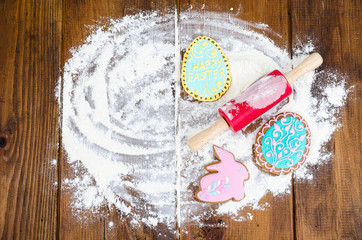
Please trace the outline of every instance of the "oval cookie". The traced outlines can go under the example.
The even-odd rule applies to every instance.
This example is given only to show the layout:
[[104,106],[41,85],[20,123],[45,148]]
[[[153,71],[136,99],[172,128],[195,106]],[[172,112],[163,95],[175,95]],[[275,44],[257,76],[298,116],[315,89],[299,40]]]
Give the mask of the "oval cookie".
[[295,113],[282,113],[277,115],[264,124],[257,134],[254,149],[257,164],[271,174],[276,175],[286,174],[294,171],[301,167],[305,162],[310,150],[311,138],[310,128],[305,120],[299,115]]
[[193,41],[188,48],[183,58],[181,74],[182,86],[187,93],[196,99],[203,101],[214,101],[218,99],[226,93],[230,86],[231,81],[230,68],[229,63],[220,46],[214,40],[209,37],[201,36],[193,40]]

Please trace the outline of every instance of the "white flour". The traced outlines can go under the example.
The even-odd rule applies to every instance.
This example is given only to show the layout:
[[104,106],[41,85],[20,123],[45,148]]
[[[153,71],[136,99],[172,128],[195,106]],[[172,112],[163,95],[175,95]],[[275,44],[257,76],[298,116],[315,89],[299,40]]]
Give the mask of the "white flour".
[[[160,17],[156,12],[125,17],[96,28],[83,45],[72,50],[73,56],[67,62],[64,69],[62,104],[63,111],[62,128],[63,145],[69,162],[74,169],[75,177],[63,180],[62,185],[74,192],[73,207],[78,216],[85,210],[96,212],[106,204],[119,210],[122,216],[130,217],[135,225],[142,222],[149,226],[164,225],[172,232],[175,228],[177,212],[179,224],[207,219],[214,210],[220,214],[229,214],[236,220],[252,219],[252,213],[238,214],[246,205],[253,209],[264,209],[269,204],[259,204],[259,200],[268,192],[276,195],[289,192],[292,175],[273,177],[258,170],[252,160],[252,146],[259,127],[276,113],[271,110],[262,117],[262,121],[238,133],[225,131],[196,153],[191,152],[186,145],[187,139],[210,124],[218,118],[217,108],[235,96],[261,76],[277,69],[285,72],[291,69],[292,62],[286,51],[276,46],[273,41],[258,32],[262,31],[270,33],[277,38],[281,38],[262,24],[251,24],[228,15],[206,13],[202,16],[194,11],[180,16],[179,40],[175,35],[175,15],[171,14]],[[337,73],[311,72],[295,82],[295,92],[289,103],[277,111],[294,111],[306,119],[312,130],[312,149],[306,164],[294,174],[299,179],[313,179],[307,166],[323,163],[331,159],[331,153],[326,153],[321,150],[324,144],[328,142],[337,126],[336,119],[346,97],[345,83]],[[180,56],[174,56],[178,49],[184,50],[197,35],[206,35],[216,40],[223,49],[230,62],[232,77],[232,84],[229,90],[220,100],[210,103],[190,101],[191,97],[180,98],[180,93],[185,93],[179,87],[178,73]],[[206,173],[203,166],[215,160],[212,151],[212,143],[234,153],[236,159],[246,165],[250,173],[250,178],[245,185],[246,198],[240,202],[230,202],[216,206],[197,202],[194,198],[199,179]],[[314,49],[310,43],[307,49],[298,49],[299,56],[292,61],[296,64]],[[318,81],[328,81],[326,89],[318,89]]]

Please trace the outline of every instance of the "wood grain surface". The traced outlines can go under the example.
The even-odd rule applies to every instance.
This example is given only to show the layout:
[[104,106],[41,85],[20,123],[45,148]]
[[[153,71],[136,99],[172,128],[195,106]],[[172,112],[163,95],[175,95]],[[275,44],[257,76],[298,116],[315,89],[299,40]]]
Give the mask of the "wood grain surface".
[[0,149],[0,239],[49,239],[56,238],[58,192],[56,187],[57,179],[57,167],[51,165],[52,160],[58,158],[58,107],[53,93],[59,75],[60,63],[61,35],[61,7],[57,1],[8,1],[0,1],[0,35],[1,39],[0,50],[0,67],[1,71],[0,82],[0,138],[3,143]]
[[[297,45],[298,41],[307,42],[303,37],[312,36],[317,50],[325,58],[321,70],[331,68],[347,74],[347,87],[353,86],[350,95],[350,101],[343,107],[342,126],[333,136],[326,149],[333,153],[331,162],[314,170],[315,178],[312,183],[306,182],[294,182],[295,210],[295,238],[300,239],[361,239],[361,215],[361,161],[362,157],[361,152],[361,120],[361,85],[362,73],[361,69],[362,59],[361,39],[362,35],[361,20],[362,8],[361,1],[312,1],[306,6],[305,1],[298,0],[291,3],[292,11],[292,44]],[[326,78],[322,75],[318,80],[321,84],[326,83]]]
[[[361,166],[361,137],[362,29],[362,5],[360,0],[308,1],[298,0],[278,1],[256,0],[212,0],[206,1],[166,0],[158,1],[136,0],[73,1],[39,0],[2,0],[0,4],[0,156],[0,239],[159,239],[160,235],[168,239],[362,239]],[[54,94],[57,81],[61,78],[61,68],[70,56],[70,49],[81,44],[90,32],[87,26],[102,18],[118,18],[144,10],[158,10],[162,13],[177,11],[181,14],[191,8],[200,14],[231,13],[243,20],[268,24],[274,31],[280,34],[282,38],[271,37],[279,47],[285,48],[294,56],[293,48],[312,39],[317,51],[324,57],[323,69],[333,69],[346,75],[347,87],[351,87],[348,101],[341,111],[342,126],[332,137],[325,150],[332,152],[331,161],[313,169],[314,179],[308,182],[291,181],[291,194],[278,197],[267,195],[261,201],[271,203],[265,211],[253,211],[254,219],[237,223],[227,216],[213,216],[203,222],[207,224],[225,223],[230,227],[199,227],[199,223],[182,223],[180,236],[162,228],[154,229],[144,226],[134,229],[129,224],[132,219],[123,219],[116,210],[104,207],[103,214],[85,213],[87,221],[78,220],[72,211],[72,192],[61,187],[62,181],[75,175],[66,160],[66,154],[60,147],[62,143],[58,119],[62,117]],[[322,73],[318,80],[323,85],[326,81]],[[113,222],[115,227],[107,228],[109,222]]]

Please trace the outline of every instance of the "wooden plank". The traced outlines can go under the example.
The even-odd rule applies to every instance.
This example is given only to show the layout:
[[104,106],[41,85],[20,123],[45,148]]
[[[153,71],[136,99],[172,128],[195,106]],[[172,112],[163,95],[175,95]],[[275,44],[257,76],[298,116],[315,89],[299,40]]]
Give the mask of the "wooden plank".
[[[361,216],[361,162],[361,105],[361,88],[362,76],[361,67],[362,57],[361,42],[362,30],[360,25],[362,17],[361,1],[357,0],[345,1],[313,1],[291,0],[293,43],[308,41],[308,37],[312,37],[317,50],[324,58],[322,69],[334,68],[340,72],[347,75],[347,86],[355,86],[351,91],[349,99],[343,109],[342,128],[336,132],[327,148],[334,154],[331,164],[324,165],[315,170],[313,184],[295,182],[296,239],[362,239]],[[320,77],[319,84],[326,84],[326,79]]]
[[61,7],[58,1],[39,1],[35,0],[23,1],[13,1],[0,1],[0,36],[1,40],[0,49],[0,160],[0,239],[55,239],[57,222],[57,188],[56,184],[58,177],[56,164],[58,152],[58,107],[54,95],[55,86],[59,77],[60,61],[61,29]]
[[[181,229],[181,239],[293,239],[293,202],[292,195],[286,194],[279,197],[274,197],[269,193],[260,202],[267,202],[271,205],[263,211],[250,210],[240,214],[245,214],[251,211],[254,219],[241,222],[237,222],[227,215],[221,216],[216,215],[206,219],[202,219],[201,224],[206,226],[201,228],[199,223],[190,221],[186,215],[182,220]],[[240,19],[255,23],[255,22],[268,24],[272,30],[281,35],[282,39],[270,36],[276,43],[280,47],[288,49],[290,36],[289,33],[288,1],[265,1],[261,0],[239,1],[217,1],[180,1],[180,13],[191,11],[195,11],[201,15],[211,12],[222,13],[228,13]],[[205,24],[198,35],[203,35],[213,31],[210,25]],[[181,202],[181,209],[187,208],[189,203],[195,201],[192,196],[184,202]],[[183,29],[187,28],[181,18],[180,23],[181,30],[180,36],[184,35]],[[220,227],[207,227],[212,225],[225,224],[229,227],[226,228]],[[181,42],[181,46],[186,46],[190,43]],[[195,179],[188,179],[190,183],[198,181]],[[182,159],[183,163],[187,163],[188,159]],[[193,29],[196,35],[197,29]],[[194,191],[198,190],[195,187]]]
[[[162,13],[174,9],[174,0],[168,0],[158,1],[154,2],[145,0],[140,1],[122,0],[113,0],[105,1],[92,0],[88,1],[65,1],[64,10],[64,44],[63,53],[65,57],[63,60],[63,64],[71,55],[69,51],[71,48],[79,45],[83,42],[90,32],[87,26],[94,25],[96,21],[102,18],[112,18],[116,19],[124,16],[138,13],[142,11],[151,11],[158,10]],[[104,215],[90,213],[86,215],[86,222],[81,221],[74,216],[70,206],[72,203],[72,192],[65,190],[61,194],[61,203],[60,210],[61,214],[60,223],[60,239],[158,239],[159,234],[168,236],[166,238],[172,238],[174,233],[161,229],[152,229],[145,225],[141,226],[137,229],[133,229],[130,223],[132,219],[123,219],[118,211],[114,209],[104,209]],[[62,167],[62,179],[72,178],[74,175],[73,169],[68,163],[63,152]]]

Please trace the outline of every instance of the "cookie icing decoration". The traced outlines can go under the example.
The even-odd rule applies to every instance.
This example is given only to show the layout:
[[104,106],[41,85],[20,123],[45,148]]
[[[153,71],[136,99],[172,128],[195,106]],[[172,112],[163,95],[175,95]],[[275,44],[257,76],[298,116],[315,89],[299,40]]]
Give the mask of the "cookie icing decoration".
[[229,88],[231,83],[231,76],[229,63],[220,46],[214,40],[209,37],[204,36],[200,36],[193,40],[193,41],[187,49],[183,57],[181,73],[182,86],[187,93],[196,99],[203,101],[215,101],[225,94]]
[[295,171],[303,165],[308,155],[310,149],[311,137],[310,129],[306,121],[299,115],[295,113],[281,113],[270,120],[264,125],[258,133],[256,138],[256,142],[254,146],[254,151],[258,165],[274,175],[286,174]]
[[210,172],[203,176],[200,181],[199,188],[195,196],[199,200],[203,202],[216,203],[220,203],[228,201],[231,199],[238,201],[242,200],[245,196],[244,191],[244,181],[249,180],[249,174],[247,169],[242,163],[235,161],[235,158],[233,154],[219,147],[214,145],[213,148],[215,155],[219,161],[218,163],[213,163],[205,166],[205,169]]

